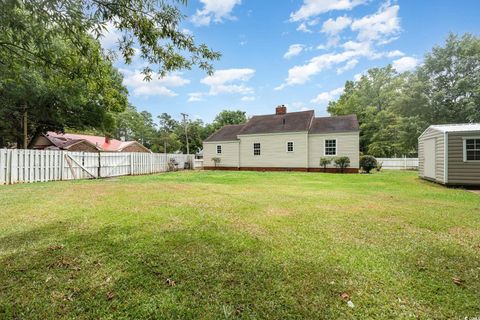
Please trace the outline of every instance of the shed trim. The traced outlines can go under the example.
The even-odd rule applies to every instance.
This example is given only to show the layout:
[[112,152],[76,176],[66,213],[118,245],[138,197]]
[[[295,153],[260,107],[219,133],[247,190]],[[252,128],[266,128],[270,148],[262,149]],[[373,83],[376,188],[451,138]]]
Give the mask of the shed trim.
[[444,132],[444,171],[444,183],[447,184],[448,182],[448,132]]
[[463,157],[463,162],[480,162],[480,160],[467,160],[467,159],[466,140],[473,139],[480,139],[480,136],[464,136],[466,137],[462,137]]

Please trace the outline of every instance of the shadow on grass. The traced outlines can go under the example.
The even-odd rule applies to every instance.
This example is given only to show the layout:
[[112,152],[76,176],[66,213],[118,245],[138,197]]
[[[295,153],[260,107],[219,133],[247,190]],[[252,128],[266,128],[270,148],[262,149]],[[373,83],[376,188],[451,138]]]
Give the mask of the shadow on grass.
[[[187,227],[172,229],[162,229],[158,232],[146,231],[139,226],[124,227],[118,224],[80,229],[74,219],[45,225],[25,232],[14,233],[0,238],[0,318],[270,318],[381,318],[412,317],[433,318],[472,317],[480,313],[479,297],[480,285],[476,271],[480,270],[478,249],[460,250],[458,246],[427,238],[406,250],[382,248],[379,252],[368,252],[364,245],[352,243],[348,251],[337,245],[328,242],[324,256],[318,257],[307,248],[297,254],[285,251],[271,243],[237,230],[209,225],[200,228]],[[356,306],[351,310],[339,296],[343,291],[353,295]],[[460,284],[453,283],[453,277],[459,277]]]
[[135,227],[127,228],[108,227],[93,231],[70,231],[72,220],[45,226],[22,233],[16,233],[0,239],[2,255],[0,262],[0,318],[117,318],[121,317],[142,318],[210,318],[237,317],[256,318],[301,316],[306,317],[316,314],[334,315],[340,305],[338,289],[326,281],[333,276],[340,278],[345,276],[339,268],[332,268],[328,265],[309,264],[301,260],[281,261],[272,254],[271,248],[257,239],[241,233],[229,233],[215,229],[165,231],[158,234],[141,234]]

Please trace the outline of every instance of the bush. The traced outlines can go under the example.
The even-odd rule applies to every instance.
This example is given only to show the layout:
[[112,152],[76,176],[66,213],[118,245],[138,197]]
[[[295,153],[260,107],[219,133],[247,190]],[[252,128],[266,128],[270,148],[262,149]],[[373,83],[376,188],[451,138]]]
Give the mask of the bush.
[[378,164],[376,158],[372,156],[368,155],[365,155],[360,157],[360,168],[367,173],[370,173],[370,171],[376,168],[377,168]]
[[215,168],[218,164],[219,163],[221,162],[221,158],[219,157],[212,157],[211,161],[212,160],[214,162],[215,166]]
[[325,157],[321,157],[320,160],[320,167],[321,165],[324,169],[324,171],[326,171],[326,167],[332,162],[332,159],[330,158]]
[[377,162],[377,164],[376,168],[377,172],[380,172],[382,170],[383,162]]
[[350,161],[349,157],[343,156],[342,156],[334,159],[334,161],[335,167],[339,168],[341,173],[343,173],[345,169],[345,168],[349,167],[350,163]]

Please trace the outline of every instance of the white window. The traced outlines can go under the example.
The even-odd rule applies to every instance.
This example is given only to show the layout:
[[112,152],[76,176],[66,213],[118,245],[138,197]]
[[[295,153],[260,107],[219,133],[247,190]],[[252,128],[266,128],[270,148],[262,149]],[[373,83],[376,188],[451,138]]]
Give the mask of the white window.
[[464,161],[480,161],[480,138],[464,138]]
[[286,151],[289,152],[294,152],[294,142],[292,141],[288,141],[286,144]]
[[336,139],[327,139],[325,140],[324,151],[324,155],[326,156],[330,155],[331,156],[336,156],[337,154],[337,143]]
[[260,143],[254,143],[253,146],[253,155],[260,155],[261,153],[261,147]]
[[222,154],[222,146],[221,145],[217,145],[216,148],[216,153],[218,154]]

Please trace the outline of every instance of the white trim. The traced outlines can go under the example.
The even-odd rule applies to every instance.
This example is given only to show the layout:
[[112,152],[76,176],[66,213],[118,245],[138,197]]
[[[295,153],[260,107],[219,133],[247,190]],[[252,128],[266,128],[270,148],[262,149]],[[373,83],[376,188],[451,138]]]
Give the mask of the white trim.
[[[463,162],[471,162],[476,163],[480,162],[480,160],[467,160],[467,159],[466,140],[474,139],[475,140],[480,140],[480,136],[464,136],[466,137],[462,137],[463,143],[462,142],[463,148]],[[475,151],[477,150],[475,145]]]
[[[323,150],[323,155],[326,156],[337,156],[338,154],[338,142],[337,138],[327,138],[323,140],[323,145],[324,143]],[[328,140],[334,140],[335,142],[335,154],[326,154],[326,141]]]
[[[286,152],[289,153],[294,153],[295,148],[295,144],[294,141],[286,141]],[[288,148],[288,144],[291,143],[292,145],[292,151],[289,151]]]
[[420,140],[425,134],[429,129],[436,129],[431,126],[430,126],[426,128],[418,138],[417,140]]
[[445,132],[444,135],[444,179],[443,179],[445,184],[448,183],[448,132]]
[[[216,154],[217,155],[221,155],[223,151],[223,149],[221,144],[217,144],[215,148]],[[218,151],[218,147],[220,147],[220,154]]]

